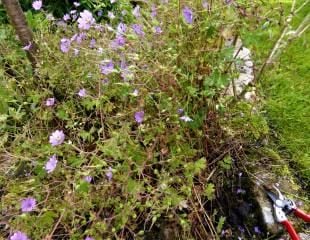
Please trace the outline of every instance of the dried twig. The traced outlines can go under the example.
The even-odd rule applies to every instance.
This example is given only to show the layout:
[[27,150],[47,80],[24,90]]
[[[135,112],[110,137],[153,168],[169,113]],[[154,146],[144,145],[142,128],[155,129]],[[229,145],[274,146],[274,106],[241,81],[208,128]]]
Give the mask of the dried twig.
[[49,235],[48,235],[43,239],[46,240],[52,240],[52,237],[57,228],[60,223],[62,218],[63,218],[64,212],[62,212],[58,220],[54,226],[54,227]]

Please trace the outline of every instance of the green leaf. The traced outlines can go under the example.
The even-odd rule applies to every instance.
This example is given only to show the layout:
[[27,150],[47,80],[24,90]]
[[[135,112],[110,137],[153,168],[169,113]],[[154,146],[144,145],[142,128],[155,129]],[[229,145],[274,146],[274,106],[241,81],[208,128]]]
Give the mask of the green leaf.
[[143,190],[143,186],[142,183],[139,182],[132,179],[129,179],[127,185],[127,192],[133,195],[135,195]]
[[218,234],[220,234],[223,228],[226,218],[226,217],[221,216],[217,225],[216,229]]
[[210,200],[214,199],[215,195],[214,196],[215,189],[215,185],[213,183],[209,183],[209,185],[208,183],[204,190],[204,196],[206,196],[208,200]]
[[65,109],[61,109],[63,108],[59,109],[56,113],[56,115],[59,119],[64,120],[69,120],[69,116]]
[[79,167],[84,163],[84,159],[76,156],[70,156],[68,159],[68,164],[73,167]]
[[222,168],[226,170],[230,170],[231,169],[232,161],[231,156],[227,155],[229,156],[226,156],[223,160],[219,162],[219,164]]
[[76,188],[78,192],[83,193],[88,193],[89,189],[89,185],[90,187],[89,183],[83,180],[78,183],[80,184],[77,184]]

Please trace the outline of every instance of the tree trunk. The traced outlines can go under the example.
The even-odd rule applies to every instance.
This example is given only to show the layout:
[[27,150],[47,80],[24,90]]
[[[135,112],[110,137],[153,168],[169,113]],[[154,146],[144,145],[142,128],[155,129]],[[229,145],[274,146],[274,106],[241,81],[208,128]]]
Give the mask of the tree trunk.
[[31,43],[29,50],[26,50],[28,59],[29,59],[31,63],[34,69],[36,65],[36,61],[35,54],[37,50],[37,46],[33,40],[33,35],[32,31],[28,26],[26,20],[26,18],[20,5],[18,0],[2,0],[2,2],[7,13],[11,23],[17,34],[23,46],[27,46]]

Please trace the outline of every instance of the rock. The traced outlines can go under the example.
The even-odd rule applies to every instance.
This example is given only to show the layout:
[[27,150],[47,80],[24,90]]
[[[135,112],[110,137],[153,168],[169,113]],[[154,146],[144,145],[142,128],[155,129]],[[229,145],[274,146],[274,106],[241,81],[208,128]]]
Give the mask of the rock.
[[[254,64],[251,58],[251,53],[250,49],[247,48],[242,46],[242,42],[239,38],[236,43],[235,48],[233,55],[234,55],[237,61],[236,66],[237,71],[239,71],[239,75],[238,78],[234,79],[233,83],[231,83],[226,92],[226,95],[231,96],[237,95],[237,96],[241,94],[247,85],[248,86],[254,79]],[[225,43],[225,46],[229,46],[233,45],[231,41],[227,40]],[[251,98],[255,99],[255,96]],[[235,89],[235,94],[234,91],[234,87]]]

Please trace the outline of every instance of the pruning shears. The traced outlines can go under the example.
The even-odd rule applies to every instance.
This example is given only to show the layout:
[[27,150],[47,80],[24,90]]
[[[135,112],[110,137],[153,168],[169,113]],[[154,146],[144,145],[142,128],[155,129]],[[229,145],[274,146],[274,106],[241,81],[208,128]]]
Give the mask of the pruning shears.
[[280,191],[277,187],[273,186],[273,190],[274,188],[276,192],[275,194],[269,187],[264,186],[265,191],[268,196],[272,201],[273,202],[274,214],[277,222],[281,223],[285,228],[289,234],[292,240],[300,240],[300,238],[292,224],[287,218],[287,215],[294,213],[295,216],[302,219],[309,224],[310,220],[310,215],[297,208],[297,207],[294,201],[285,197]]

